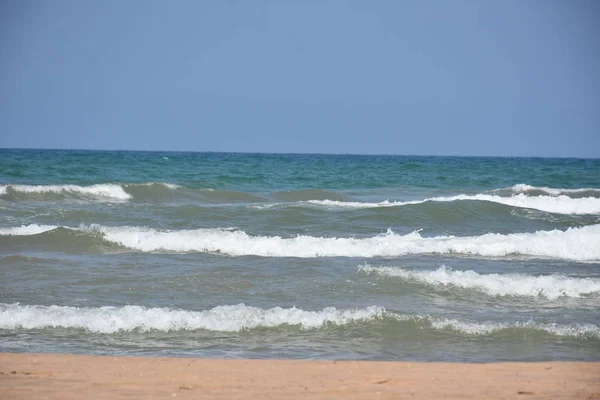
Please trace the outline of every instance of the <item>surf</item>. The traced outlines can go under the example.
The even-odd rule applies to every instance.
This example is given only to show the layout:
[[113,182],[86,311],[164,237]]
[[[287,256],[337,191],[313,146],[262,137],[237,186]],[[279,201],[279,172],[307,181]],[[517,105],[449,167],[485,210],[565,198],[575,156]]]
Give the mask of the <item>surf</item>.
[[522,274],[480,274],[471,270],[464,271],[456,270],[446,266],[442,266],[435,270],[417,270],[395,267],[375,267],[365,264],[358,267],[358,272],[420,283],[433,287],[438,287],[450,290],[454,288],[459,288],[478,291],[493,296],[512,296],[541,297],[551,300],[555,300],[562,297],[577,298],[600,294],[600,279],[594,278],[579,278],[556,274],[551,275],[537,276]]
[[215,253],[232,256],[293,257],[305,258],[324,257],[398,257],[408,255],[435,254],[489,258],[522,257],[559,259],[584,262],[600,260],[600,224],[563,230],[539,231],[528,233],[514,233],[508,234],[490,233],[479,236],[445,236],[423,237],[418,230],[405,235],[398,234],[389,229],[384,233],[369,237],[320,237],[305,235],[290,237],[251,235],[242,230],[214,228],[169,230],[133,226],[111,227],[96,225],[82,225],[78,227],[26,226],[2,229],[2,236],[52,235],[69,234],[59,229],[82,233],[99,240],[98,245],[108,242],[127,249],[144,252],[196,252]]
[[150,308],[136,305],[93,307],[85,307],[8,304],[0,303],[0,329],[8,331],[51,329],[75,329],[93,333],[110,335],[131,332],[179,332],[186,331],[241,332],[262,329],[279,329],[287,327],[307,331],[316,331],[333,327],[343,327],[353,324],[365,328],[378,326],[398,329],[405,335],[421,335],[424,329],[442,334],[469,337],[511,333],[513,335],[524,336],[533,334],[575,338],[585,340],[600,340],[600,327],[592,324],[562,324],[539,322],[533,320],[500,322],[488,321],[477,322],[468,320],[423,314],[415,314],[389,310],[379,306],[343,309],[328,307],[313,311],[296,308],[273,307],[266,309],[242,304],[217,306],[210,309],[197,311],[165,308]]
[[316,206],[320,206],[334,208],[346,208],[350,209],[396,207],[422,204],[430,202],[432,203],[466,201],[479,201],[495,203],[513,207],[534,209],[551,213],[562,214],[573,214],[577,215],[590,214],[596,214],[600,213],[600,198],[593,197],[579,198],[572,198],[564,195],[556,196],[538,196],[532,197],[525,194],[518,194],[508,197],[487,194],[465,195],[460,195],[445,197],[433,197],[421,200],[409,201],[392,201],[386,200],[379,202],[354,202],[331,200],[310,200],[306,203]]

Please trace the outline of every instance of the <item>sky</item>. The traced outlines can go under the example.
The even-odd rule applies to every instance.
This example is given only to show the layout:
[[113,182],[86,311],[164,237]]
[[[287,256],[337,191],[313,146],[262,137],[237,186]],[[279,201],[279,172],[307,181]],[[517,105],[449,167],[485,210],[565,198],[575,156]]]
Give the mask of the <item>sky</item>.
[[0,4],[0,148],[43,148],[305,153],[575,157],[600,158],[600,2],[593,0],[390,0],[365,1],[105,0],[3,0]]

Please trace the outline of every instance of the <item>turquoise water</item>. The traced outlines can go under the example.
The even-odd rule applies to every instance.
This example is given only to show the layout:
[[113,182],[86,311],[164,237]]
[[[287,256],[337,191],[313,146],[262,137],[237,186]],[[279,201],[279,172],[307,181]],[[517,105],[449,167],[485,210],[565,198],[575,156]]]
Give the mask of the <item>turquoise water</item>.
[[599,360],[600,352],[600,160],[571,159],[258,154],[127,152],[0,149],[0,351],[11,351],[218,357],[437,360],[482,362],[505,360]]

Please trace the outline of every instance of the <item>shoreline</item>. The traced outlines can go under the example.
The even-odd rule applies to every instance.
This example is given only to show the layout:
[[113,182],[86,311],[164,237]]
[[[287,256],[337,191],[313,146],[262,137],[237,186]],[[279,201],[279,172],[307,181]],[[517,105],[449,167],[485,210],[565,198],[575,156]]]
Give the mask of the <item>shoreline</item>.
[[128,398],[151,399],[155,398],[278,399],[294,398],[325,399],[348,397],[355,399],[444,398],[464,399],[501,398],[529,399],[562,398],[600,399],[600,362],[504,362],[483,364],[387,361],[282,360],[171,358],[56,354],[0,353],[0,388],[4,399],[80,399],[84,394],[86,398]]

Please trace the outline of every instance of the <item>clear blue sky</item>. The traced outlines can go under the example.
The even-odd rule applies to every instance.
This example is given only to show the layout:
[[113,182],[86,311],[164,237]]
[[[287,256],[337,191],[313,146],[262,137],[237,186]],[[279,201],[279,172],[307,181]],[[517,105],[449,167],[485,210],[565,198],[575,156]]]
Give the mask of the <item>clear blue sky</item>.
[[5,0],[0,2],[0,147],[272,152],[600,157],[600,0],[563,0],[312,1],[92,0]]

